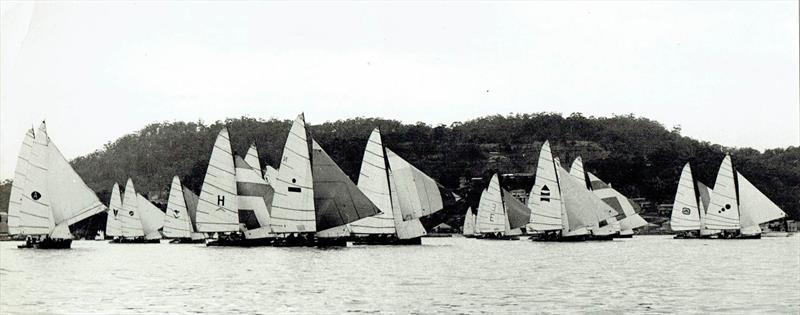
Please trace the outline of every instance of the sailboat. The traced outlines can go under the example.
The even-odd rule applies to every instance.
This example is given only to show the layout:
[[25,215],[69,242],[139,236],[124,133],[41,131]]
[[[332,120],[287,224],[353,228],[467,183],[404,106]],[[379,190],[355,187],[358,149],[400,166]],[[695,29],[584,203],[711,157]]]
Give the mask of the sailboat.
[[275,189],[271,210],[271,226],[274,233],[278,234],[276,246],[303,246],[318,245],[345,246],[350,234],[347,225],[357,220],[378,214],[380,211],[343,172],[317,142],[307,135],[304,115],[300,114],[293,122],[286,141],[280,166],[274,179]]
[[452,205],[461,198],[447,189],[446,189],[432,178],[418,169],[388,148],[384,148],[392,176],[394,188],[398,195],[399,211],[400,218],[405,222],[410,222],[432,214]]
[[540,151],[537,166],[535,182],[531,190],[528,205],[531,210],[530,222],[527,227],[529,231],[533,233],[531,240],[538,241],[582,241],[587,239],[590,233],[588,229],[596,223],[596,215],[589,209],[593,201],[583,182],[576,181],[561,165],[558,159],[554,158],[548,141],[545,141]]
[[591,190],[594,194],[618,213],[615,218],[619,224],[620,231],[618,237],[623,238],[631,238],[634,232],[633,230],[647,225],[648,223],[638,214],[634,208],[633,202],[613,188],[604,182],[591,172],[586,172],[591,186]]
[[[126,184],[124,193],[122,194],[121,213],[118,212],[117,217],[121,224],[121,236],[111,241],[113,243],[158,243],[160,240],[160,234],[156,238],[157,228],[153,234],[153,226],[158,225],[153,217],[154,213],[149,208],[144,210],[149,202],[145,199],[143,203],[139,195],[136,191],[133,181],[129,178]],[[142,216],[147,217],[149,229],[146,232],[143,222]],[[148,212],[145,216],[142,212]],[[112,202],[114,197],[112,194]],[[161,212],[156,208],[159,213]]]
[[401,212],[402,204],[409,205],[408,201],[401,204],[399,195],[396,189],[396,179],[386,157],[386,152],[379,129],[375,128],[372,132],[366,145],[357,186],[365,194],[368,199],[380,209],[381,213],[355,221],[349,225],[350,232],[356,236],[355,244],[377,244],[402,245],[421,244],[421,238],[426,232],[419,219],[403,220]]
[[111,194],[107,216],[105,235],[114,239],[116,239],[123,236],[122,229],[122,221],[121,216],[124,214],[122,210],[122,201],[118,183],[114,183]]
[[718,230],[706,229],[704,224],[706,213],[710,201],[709,188],[695,179],[690,164],[686,163],[682,170],[673,204],[673,207],[670,219],[670,226],[673,232],[677,232],[675,238],[708,238],[722,232]]
[[732,164],[729,153],[723,160],[718,172],[704,223],[705,228],[721,230],[719,238],[761,238],[760,224],[784,218],[786,214],[745,178],[742,174],[735,170]]
[[[593,194],[595,200],[590,208],[594,213],[597,218],[597,222],[594,226],[590,228],[591,236],[591,240],[610,240],[619,235],[621,230],[619,222],[615,218],[619,213],[606,203],[601,201],[597,196]],[[577,157],[573,162],[569,172],[577,182],[582,182],[585,190],[591,191],[590,181],[584,169],[581,157]]]
[[160,230],[163,228],[165,213],[154,205],[146,198],[140,194],[136,194],[138,206],[141,216],[142,226],[145,240],[153,242],[157,244],[162,237]]
[[462,230],[462,234],[466,237],[471,238],[476,236],[476,218],[472,211],[472,207],[468,207],[464,218],[464,222]]
[[16,235],[26,235],[26,243],[19,248],[60,249],[70,248],[73,237],[69,230],[69,226],[96,214],[106,211],[107,207],[102,204],[92,190],[88,187],[74,170],[47,134],[46,125],[43,121],[37,132],[27,131],[18,158],[9,201],[9,231]]
[[486,189],[482,192],[479,203],[475,227],[475,231],[479,238],[492,239],[503,239],[510,240],[517,239],[521,233],[520,229],[529,223],[531,211],[524,205],[509,193],[500,187],[498,174],[494,174],[491,179],[489,184]]
[[200,237],[195,240],[192,236],[194,229],[193,224],[189,213],[186,200],[183,191],[183,187],[178,176],[174,176],[170,188],[168,199],[167,208],[164,217],[164,221],[163,234],[165,238],[172,239],[169,243],[197,243],[204,242],[205,237]]

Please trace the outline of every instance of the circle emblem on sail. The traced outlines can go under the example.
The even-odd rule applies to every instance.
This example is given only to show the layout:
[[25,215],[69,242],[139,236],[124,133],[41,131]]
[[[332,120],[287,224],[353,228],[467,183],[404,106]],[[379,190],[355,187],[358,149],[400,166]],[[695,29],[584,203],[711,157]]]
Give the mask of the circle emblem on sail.
[[129,216],[134,216],[134,211],[129,211]]
[[41,198],[41,194],[37,191],[33,191],[31,194],[31,198],[34,200],[39,200]]
[[682,214],[685,215],[690,215],[691,213],[691,209],[686,207],[685,206],[682,210]]

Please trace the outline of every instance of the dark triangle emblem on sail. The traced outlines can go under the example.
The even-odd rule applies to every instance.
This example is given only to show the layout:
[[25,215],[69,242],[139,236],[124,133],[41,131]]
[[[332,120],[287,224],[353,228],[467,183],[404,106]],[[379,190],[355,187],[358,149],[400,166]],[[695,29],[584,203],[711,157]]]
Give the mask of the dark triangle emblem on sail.
[[375,215],[380,213],[379,209],[367,198],[317,143],[313,140],[312,159],[312,165],[317,231],[320,231],[350,223],[359,219]]

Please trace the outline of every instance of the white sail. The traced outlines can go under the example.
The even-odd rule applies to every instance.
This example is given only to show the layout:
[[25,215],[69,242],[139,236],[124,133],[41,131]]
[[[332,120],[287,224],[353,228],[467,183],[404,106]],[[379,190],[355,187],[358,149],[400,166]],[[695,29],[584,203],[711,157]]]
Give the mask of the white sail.
[[395,208],[400,210],[403,220],[407,221],[419,218],[433,213],[443,209],[444,205],[437,183],[431,178],[387,148],[385,150],[390,168],[393,173],[395,181],[396,189],[399,195],[400,206]]
[[739,209],[734,174],[732,165],[730,155],[726,155],[719,169],[711,195],[710,204],[705,217],[705,227],[709,229],[738,229],[741,227],[739,217]]
[[564,202],[566,221],[567,223],[562,231],[562,235],[586,234],[586,229],[596,226],[598,222],[597,217],[592,209],[597,198],[590,192],[586,188],[584,181],[579,181],[568,173],[564,168],[557,167],[562,196]]
[[146,198],[139,194],[136,195],[143,231],[145,235],[145,239],[149,240],[162,238],[160,231],[163,227],[165,215],[159,208],[154,205]]
[[245,162],[251,167],[257,170],[260,176],[263,180],[262,170],[260,164],[257,148],[255,144],[256,143],[252,143],[248,150],[244,159]]
[[268,185],[269,184],[274,187],[275,187],[275,180],[277,179],[278,175],[278,170],[269,165],[266,165],[263,178],[267,181]]
[[259,169],[252,166],[239,156],[235,157],[238,206],[240,228],[244,233],[245,238],[252,239],[271,237],[276,236],[272,233],[271,224],[271,220],[268,207],[272,202],[274,191],[263,178]]
[[21,201],[19,216],[19,233],[25,235],[42,235],[49,234],[55,226],[55,223],[49,200],[51,196],[47,191],[48,171],[47,167],[48,139],[45,123],[43,122],[36,132],[30,154],[28,171],[26,175],[27,180],[23,185],[24,192]]
[[674,201],[670,222],[670,226],[673,231],[701,230],[701,216],[700,211],[702,211],[699,205],[697,196],[695,192],[696,189],[692,175],[690,164],[686,163],[682,171],[679,181]]
[[476,233],[476,228],[475,217],[472,211],[471,207],[467,209],[464,219],[464,222],[462,230],[462,234],[468,236],[475,235]]
[[122,236],[122,222],[120,217],[124,214],[122,208],[122,200],[119,188],[119,184],[115,183],[112,188],[111,197],[109,203],[109,208],[107,212],[107,220],[106,224],[105,235],[109,236],[114,237]]
[[10,235],[24,234],[21,229],[20,214],[22,202],[23,198],[31,198],[25,192],[25,184],[28,180],[27,176],[30,166],[31,152],[34,141],[34,131],[31,129],[26,132],[20,149],[16,165],[9,199],[8,210],[8,226]]
[[528,206],[531,210],[530,228],[540,231],[557,230],[562,230],[562,217],[561,213],[563,208],[558,178],[556,174],[556,169],[548,140],[546,141],[541,148],[538,161],[535,182],[530,194],[528,201]]
[[218,134],[212,151],[199,198],[196,223],[198,231],[205,232],[234,232],[239,230],[237,198],[234,163],[229,137],[228,128],[223,128]]
[[[592,196],[597,200],[592,200],[593,205],[591,209],[595,214],[597,218],[597,222],[594,227],[589,228],[594,235],[608,235],[619,232],[619,224],[615,218],[619,213],[592,193]],[[590,191],[588,184],[581,157],[577,157],[572,164],[570,171],[570,175],[578,182],[583,183],[583,188],[588,191]]]
[[47,183],[50,194],[50,202],[56,224],[64,224],[71,225],[97,214],[106,211],[107,207],[101,203],[99,199],[93,190],[89,188],[71,166],[58,149],[54,142],[49,141],[49,145]]
[[786,214],[779,207],[760,191],[742,175],[737,172],[740,205],[742,234],[755,234],[761,232],[759,224],[765,223],[786,217]]
[[118,217],[121,219],[122,227],[122,236],[129,238],[139,237],[145,235],[141,219],[138,202],[137,195],[132,179],[128,178],[122,200],[122,214]]
[[170,188],[167,207],[164,217],[164,224],[163,233],[166,238],[187,238],[191,237],[192,229],[192,225],[182,190],[182,186],[178,176],[174,176]]
[[381,213],[377,215],[358,220],[350,224],[350,228],[353,233],[360,234],[396,234],[393,206],[391,193],[389,185],[389,178],[380,131],[376,128],[372,132],[367,143],[363,157],[357,187],[365,194],[368,199],[380,209]]
[[305,126],[304,115],[300,114],[294,121],[287,137],[280,166],[276,177],[270,183],[275,189],[271,210],[272,220],[272,229],[275,233],[316,232],[316,216],[314,204],[313,178],[311,168],[309,146]]
[[398,205],[400,205],[399,195],[395,184],[396,180],[392,171],[389,169],[389,185],[392,199],[393,211],[393,217],[395,225],[395,229],[398,239],[410,239],[420,237],[427,234],[427,232],[418,218],[405,221],[403,220],[401,211],[397,210]]
[[508,222],[503,205],[502,197],[500,189],[498,175],[494,174],[487,188],[482,192],[479,203],[476,224],[476,232],[482,234],[486,233],[503,232],[507,231]]

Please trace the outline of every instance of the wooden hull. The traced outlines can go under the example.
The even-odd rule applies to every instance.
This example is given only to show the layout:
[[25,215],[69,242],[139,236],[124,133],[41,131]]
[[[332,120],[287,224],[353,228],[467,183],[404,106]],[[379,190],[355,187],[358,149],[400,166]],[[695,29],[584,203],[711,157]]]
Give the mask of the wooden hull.
[[220,239],[213,240],[207,243],[206,246],[213,247],[219,246],[240,247],[253,247],[268,246],[272,246],[274,239],[272,238],[246,239],[241,239],[224,238]]
[[615,237],[617,238],[633,238],[633,234],[621,234],[617,236]]
[[475,238],[481,239],[490,240],[519,240],[519,236],[508,235],[488,234],[481,234],[483,235],[479,235]]
[[23,249],[31,248],[36,249],[70,249],[72,241],[71,239],[53,239],[45,238],[47,239],[29,241],[22,245],[19,245],[18,248]]
[[386,236],[374,237],[371,235],[369,236],[355,239],[353,242],[354,245],[422,245],[421,237],[419,237],[408,239],[400,239],[393,235],[391,236]]
[[533,241],[540,242],[580,242],[587,241],[590,235],[579,235],[563,237],[559,234],[538,234],[530,237],[529,239]]
[[173,244],[201,244],[205,243],[205,239],[201,239],[183,238],[176,238],[178,239],[173,239],[168,243]]

